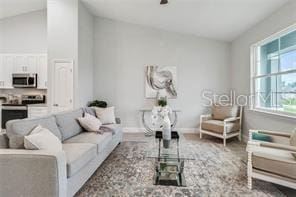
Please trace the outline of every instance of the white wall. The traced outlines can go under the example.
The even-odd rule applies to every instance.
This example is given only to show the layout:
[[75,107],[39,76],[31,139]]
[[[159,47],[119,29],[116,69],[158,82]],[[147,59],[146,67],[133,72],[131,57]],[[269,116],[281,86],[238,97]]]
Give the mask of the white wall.
[[[240,94],[250,94],[250,46],[255,43],[281,30],[282,30],[296,22],[296,1],[288,3],[283,7],[260,23],[255,26],[232,42],[231,51],[232,79],[232,88],[236,90]],[[267,129],[285,131],[290,131],[296,127],[296,122],[295,120],[267,114],[263,113],[255,112],[251,111],[246,108],[244,115],[244,135],[247,136],[248,130],[251,129]]]
[[124,127],[135,128],[142,127],[140,120],[140,115],[139,110],[145,106],[152,106],[153,100],[145,99],[144,84],[144,66],[149,65],[172,66],[177,66],[178,82],[178,98],[175,100],[170,100],[169,104],[174,108],[182,110],[179,121],[178,127],[187,128],[197,128],[199,121],[199,116],[203,111],[201,93],[204,88],[219,92],[228,92],[230,85],[230,55],[230,47],[228,43],[186,35],[169,32],[126,23],[113,21],[108,19],[95,18],[95,51],[94,55],[95,59],[94,78],[94,98],[105,100],[111,105],[116,106],[116,113],[122,120]]
[[46,10],[41,11],[36,11],[11,17],[0,19],[0,53],[47,53],[47,23]]
[[[49,79],[52,79],[53,70],[52,67],[52,61],[55,59],[74,59],[74,107],[77,108],[86,105],[87,101],[93,100],[92,88],[92,76],[93,58],[92,54],[93,32],[93,22],[92,16],[80,1],[81,0],[48,0],[48,40],[49,72]],[[49,82],[50,86],[49,91],[49,95],[52,95],[52,82]],[[53,100],[49,99],[50,107]]]
[[79,63],[78,72],[78,87],[79,95],[77,103],[77,106],[86,106],[87,102],[93,100],[93,50],[94,32],[93,34],[94,29],[93,27],[94,23],[92,14],[87,10],[83,3],[82,4],[79,0],[78,15],[79,16],[78,23],[78,65]]

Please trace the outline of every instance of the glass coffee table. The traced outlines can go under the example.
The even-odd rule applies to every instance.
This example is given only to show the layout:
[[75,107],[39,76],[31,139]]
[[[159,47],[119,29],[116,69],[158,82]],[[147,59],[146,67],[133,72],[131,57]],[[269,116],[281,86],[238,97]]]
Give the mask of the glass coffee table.
[[194,155],[192,151],[191,145],[185,138],[182,133],[175,131],[172,132],[172,137],[169,148],[163,148],[162,131],[157,131],[151,136],[147,137],[148,143],[146,155],[146,159],[152,159],[155,161],[154,166],[155,169],[154,174],[154,185],[159,185],[186,186],[186,183],[184,174],[185,162],[189,160],[194,160]]

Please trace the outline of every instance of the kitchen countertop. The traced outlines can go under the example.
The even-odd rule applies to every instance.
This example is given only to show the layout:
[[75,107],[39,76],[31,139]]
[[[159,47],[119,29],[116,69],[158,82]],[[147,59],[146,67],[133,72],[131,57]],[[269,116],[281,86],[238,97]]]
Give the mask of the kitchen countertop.
[[26,106],[31,107],[47,107],[47,104],[43,103],[44,104],[29,104]]

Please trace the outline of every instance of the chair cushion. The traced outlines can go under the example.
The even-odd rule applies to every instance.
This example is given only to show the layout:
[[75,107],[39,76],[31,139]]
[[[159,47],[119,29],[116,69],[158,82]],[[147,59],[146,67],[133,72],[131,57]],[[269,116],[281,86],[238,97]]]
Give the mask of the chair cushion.
[[[224,122],[220,120],[209,120],[202,122],[201,128],[204,130],[210,131],[218,133],[223,134],[224,128]],[[228,133],[232,132],[237,131],[240,129],[239,123],[237,122],[232,123],[231,121],[231,123],[227,123],[226,129],[226,133]]]
[[24,136],[28,135],[37,125],[40,125],[50,131],[61,140],[62,136],[60,131],[56,123],[55,117],[53,116],[45,116],[45,117],[29,119],[16,120],[8,121],[6,124],[6,129],[7,135],[9,139],[9,147],[12,148],[20,149],[24,149]]
[[94,132],[83,132],[78,135],[64,141],[64,143],[88,143],[95,144],[97,147],[97,153],[98,153],[102,152],[111,141],[112,139],[112,133],[110,132],[104,132],[103,134],[99,134]]
[[261,141],[272,142],[272,137],[270,135],[254,132],[252,134],[252,139],[255,140]]
[[252,164],[255,169],[257,169],[272,173],[286,177],[296,179],[296,161],[292,155],[287,151],[279,150],[271,148],[267,148],[261,147],[259,148],[253,152],[252,159]]
[[89,162],[96,157],[96,147],[94,144],[86,143],[73,143],[69,144],[63,144],[63,149],[66,155],[67,163],[67,176],[70,177],[74,175],[77,172]]
[[78,118],[83,117],[83,112],[82,108],[74,110],[65,112],[63,112],[55,115],[55,116],[57,124],[61,132],[62,136],[62,141],[63,141],[72,137],[82,132],[83,132],[83,128],[80,125],[77,119]]
[[214,104],[212,108],[212,111],[213,119],[218,120],[223,120],[230,117],[236,117],[238,116],[239,108],[237,105],[230,105],[224,106],[216,104]]

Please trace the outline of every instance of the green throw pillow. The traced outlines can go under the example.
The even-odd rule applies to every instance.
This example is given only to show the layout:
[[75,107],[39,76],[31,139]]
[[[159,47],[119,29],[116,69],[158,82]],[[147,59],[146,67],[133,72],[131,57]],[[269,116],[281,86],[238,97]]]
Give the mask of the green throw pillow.
[[272,137],[268,135],[254,132],[253,134],[252,132],[252,139],[255,140],[264,141],[268,142],[272,142]]

